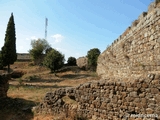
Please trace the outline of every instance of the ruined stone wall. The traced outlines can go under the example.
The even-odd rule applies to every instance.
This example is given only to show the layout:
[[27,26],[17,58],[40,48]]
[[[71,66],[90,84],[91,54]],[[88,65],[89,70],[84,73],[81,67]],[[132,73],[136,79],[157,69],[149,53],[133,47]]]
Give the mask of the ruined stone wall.
[[[160,119],[160,76],[156,76],[153,78],[154,77],[142,79],[138,79],[133,82],[123,82],[117,81],[115,82],[106,80],[94,81],[83,84],[78,86],[74,88],[64,88],[56,90],[57,91],[47,93],[44,99],[43,103],[42,103],[37,107],[37,111],[45,111],[45,113],[52,113],[52,114],[56,113],[60,115],[62,115],[64,112],[66,115],[69,110],[82,117],[83,116],[89,119],[94,120],[120,120],[124,119],[129,118],[129,120],[135,120],[138,116],[138,114],[141,119],[137,120],[142,120],[145,115],[149,115],[148,116],[147,120],[152,119]],[[76,104],[69,104],[62,99],[66,96],[67,96],[74,100]],[[144,120],[146,119],[145,117]]]
[[99,56],[98,60],[97,73],[103,78],[108,78],[112,77],[121,78],[125,78],[138,77],[146,75],[149,73],[157,73],[160,69],[160,6],[154,2],[153,1],[148,8],[148,12],[144,12],[139,16],[137,20],[134,21],[130,27],[128,27],[126,31],[116,40]]
[[10,78],[10,75],[8,74],[4,74],[0,75],[0,98],[8,97],[7,96],[7,92],[9,87],[9,83],[8,82]]
[[[44,100],[35,110],[40,113],[42,112],[46,113],[59,114],[61,117],[63,113],[69,116],[68,111],[71,111],[75,114],[86,117],[91,120],[156,120],[160,119],[160,58],[160,18],[160,7],[153,2],[149,7],[148,11],[141,14],[138,19],[133,22],[132,26],[127,29],[118,39],[99,56],[98,61],[97,72],[103,79],[98,81],[93,81],[82,84],[74,88],[62,88],[57,90],[53,92],[49,92],[45,95]],[[70,104],[64,100],[66,96],[73,100]],[[132,79],[127,81],[123,78]]]
[[88,58],[86,57],[79,57],[76,61],[77,66],[82,69],[85,69],[86,71],[88,64]]

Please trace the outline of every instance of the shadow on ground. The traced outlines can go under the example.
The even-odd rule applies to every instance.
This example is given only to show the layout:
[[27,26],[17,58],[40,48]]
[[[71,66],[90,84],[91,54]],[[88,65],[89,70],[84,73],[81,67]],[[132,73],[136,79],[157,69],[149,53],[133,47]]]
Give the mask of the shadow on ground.
[[56,79],[45,79],[37,78],[39,79],[35,79],[28,81],[25,82],[29,83],[58,83],[63,81],[64,80]]
[[10,87],[16,87],[14,88],[22,87],[28,89],[37,89],[50,88],[59,88],[72,87],[70,86],[65,86],[51,85],[53,86],[49,85],[38,85],[26,84],[18,85],[14,85],[10,84]]
[[65,74],[67,75],[63,75],[59,78],[72,79],[79,79],[89,77],[92,75],[84,74]]
[[32,110],[31,112],[32,107],[37,105],[39,103],[32,102],[34,101],[29,101],[24,99],[18,98],[12,98],[6,97],[8,98],[0,98],[0,120],[32,120],[34,116]]

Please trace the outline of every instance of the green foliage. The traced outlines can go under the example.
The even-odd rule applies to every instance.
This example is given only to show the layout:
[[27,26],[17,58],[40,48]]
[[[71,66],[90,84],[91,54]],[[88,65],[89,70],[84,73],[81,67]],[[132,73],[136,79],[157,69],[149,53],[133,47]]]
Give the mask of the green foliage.
[[54,48],[50,47],[46,49],[45,52],[46,54],[50,52],[50,51]]
[[13,13],[12,13],[8,23],[6,32],[5,36],[5,40],[4,45],[2,48],[2,53],[1,51],[2,56],[3,66],[8,66],[8,72],[10,72],[10,64],[12,64],[17,60],[16,47],[16,38],[15,29],[14,18]]
[[67,64],[70,66],[76,66],[76,58],[74,57],[69,57],[67,61]]
[[88,66],[91,70],[95,71],[97,66],[97,61],[98,57],[100,54],[100,50],[97,48],[92,48],[94,49],[90,49],[87,54],[88,62]]
[[32,40],[31,43],[32,49],[30,50],[29,51],[30,54],[32,59],[33,59],[34,63],[36,64],[40,64],[43,60],[44,54],[49,47],[50,49],[50,46],[48,42],[44,39],[39,39],[37,40]]
[[160,1],[160,0],[157,0],[155,1],[157,5]]
[[90,76],[94,77],[98,77],[97,73],[96,72],[92,72],[91,71]]
[[19,85],[23,85],[23,81],[21,78],[19,79],[18,80]]
[[36,75],[30,75],[32,76],[28,76],[24,79],[27,79],[29,81],[33,81],[38,79],[42,79],[38,76]]
[[61,68],[62,67],[63,67],[65,59],[64,60],[64,55],[63,55],[58,51],[54,49],[53,49],[48,53],[47,54],[44,60],[43,64],[51,70],[51,74],[52,73],[54,72],[55,74],[55,71]]
[[3,69],[3,64],[1,52],[0,53],[0,69]]

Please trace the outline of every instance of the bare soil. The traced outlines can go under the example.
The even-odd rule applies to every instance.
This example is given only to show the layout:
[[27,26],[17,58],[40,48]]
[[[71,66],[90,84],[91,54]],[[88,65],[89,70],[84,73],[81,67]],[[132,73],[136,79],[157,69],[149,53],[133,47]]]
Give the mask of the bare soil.
[[[55,77],[55,75],[50,73],[50,70],[44,67],[40,66],[34,66],[29,62],[15,62],[13,66],[12,64],[11,67],[12,71],[15,71],[24,73],[23,77],[17,78],[12,78],[9,82],[10,86],[8,92],[8,98],[1,100],[0,105],[0,120],[50,120],[54,120],[54,116],[50,115],[37,115],[35,114],[31,111],[32,107],[37,105],[41,102],[43,101],[43,97],[45,96],[46,92],[53,91],[59,88],[62,88],[76,86],[92,80],[99,80],[95,72],[85,71],[80,70],[76,67],[74,67],[62,72],[58,72]],[[0,71],[3,72],[5,71]]]

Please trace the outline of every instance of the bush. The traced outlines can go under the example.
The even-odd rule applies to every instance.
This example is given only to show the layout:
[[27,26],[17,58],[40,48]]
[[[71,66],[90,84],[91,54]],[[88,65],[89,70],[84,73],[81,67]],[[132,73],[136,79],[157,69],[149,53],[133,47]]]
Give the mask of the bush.
[[40,77],[36,75],[30,75],[32,76],[28,76],[24,79],[27,79],[29,81],[33,81],[39,79],[40,79]]
[[47,51],[50,47],[49,43],[44,39],[39,39],[37,40],[32,40],[31,43],[32,49],[29,50],[29,53],[34,62],[34,64],[38,65],[41,64],[44,58],[45,51],[46,53]]
[[0,70],[4,69],[3,68],[3,65],[1,53],[0,54]]
[[94,49],[90,49],[87,54],[88,61],[88,65],[89,69],[95,71],[97,66],[97,61],[98,57],[100,54],[100,50],[97,48],[92,48]]
[[156,0],[156,4],[158,4],[160,1],[160,0]]
[[54,49],[53,49],[48,53],[47,54],[44,60],[43,64],[51,70],[51,73],[55,73],[55,71],[61,68],[62,67],[63,67],[65,59],[64,60],[64,55],[63,55],[58,51]]
[[69,57],[67,63],[69,66],[76,66],[76,58],[74,57]]

